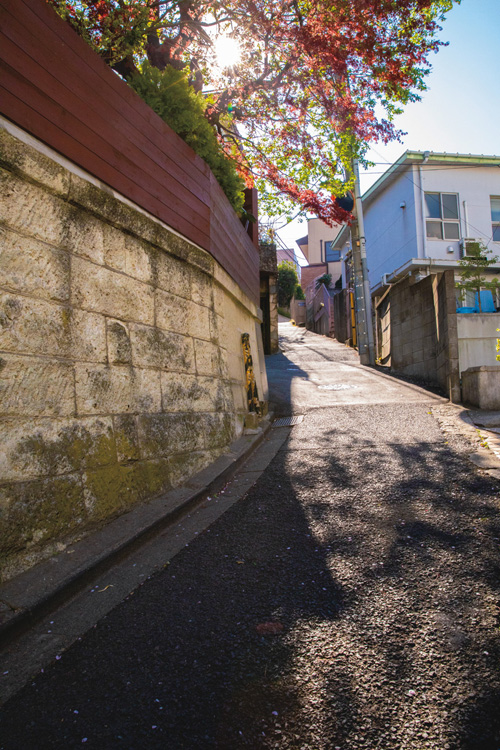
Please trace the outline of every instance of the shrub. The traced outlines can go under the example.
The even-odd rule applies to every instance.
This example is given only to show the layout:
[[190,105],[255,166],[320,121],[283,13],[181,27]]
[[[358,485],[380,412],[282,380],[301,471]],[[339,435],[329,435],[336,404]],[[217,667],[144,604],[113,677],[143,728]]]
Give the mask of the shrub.
[[305,300],[305,295],[303,290],[300,284],[296,287],[295,293],[294,295],[296,300]]
[[278,264],[278,276],[277,280],[278,294],[278,305],[281,307],[288,307],[298,285],[298,277],[294,263],[290,261],[283,261]]
[[207,101],[190,86],[184,73],[169,66],[162,71],[145,61],[141,64],[140,74],[133,76],[129,82],[132,87],[145,102],[207,163],[236,212],[241,213],[243,209],[244,197],[244,182],[237,172],[235,165],[223,152],[217,138],[216,132],[204,115]]
[[325,273],[320,277],[316,279],[316,283],[315,285],[317,291],[323,283],[328,290],[331,286],[332,277],[330,273]]

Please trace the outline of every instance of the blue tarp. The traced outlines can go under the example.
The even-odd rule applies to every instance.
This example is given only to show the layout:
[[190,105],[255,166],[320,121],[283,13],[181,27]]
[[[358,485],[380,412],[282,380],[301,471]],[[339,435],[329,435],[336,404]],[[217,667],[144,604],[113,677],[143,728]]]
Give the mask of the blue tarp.
[[[495,313],[496,311],[492,293],[490,290],[484,290],[480,292],[481,298],[481,313]],[[479,308],[478,295],[476,292],[475,297],[475,307],[457,307],[457,313],[479,313]]]

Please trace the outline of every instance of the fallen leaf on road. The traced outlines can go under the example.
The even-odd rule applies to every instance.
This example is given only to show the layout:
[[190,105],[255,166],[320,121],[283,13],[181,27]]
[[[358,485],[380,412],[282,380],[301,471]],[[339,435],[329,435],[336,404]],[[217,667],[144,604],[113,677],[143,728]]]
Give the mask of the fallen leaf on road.
[[111,585],[108,585],[101,590],[98,590],[98,593],[101,593],[105,591],[111,587],[113,587],[113,584],[109,584]]

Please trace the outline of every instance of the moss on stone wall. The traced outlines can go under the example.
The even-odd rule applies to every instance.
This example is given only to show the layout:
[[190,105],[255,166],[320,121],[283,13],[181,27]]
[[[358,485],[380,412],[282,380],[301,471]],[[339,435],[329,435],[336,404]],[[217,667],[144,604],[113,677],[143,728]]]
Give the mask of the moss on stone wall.
[[0,163],[3,182],[0,284],[8,291],[0,300],[0,409],[5,455],[0,483],[0,564],[10,576],[54,551],[61,540],[65,543],[138,503],[171,489],[216,458],[241,431],[243,400],[233,396],[243,390],[238,330],[255,326],[256,312],[210,256],[147,215],[116,198],[108,189],[92,184],[0,129]]

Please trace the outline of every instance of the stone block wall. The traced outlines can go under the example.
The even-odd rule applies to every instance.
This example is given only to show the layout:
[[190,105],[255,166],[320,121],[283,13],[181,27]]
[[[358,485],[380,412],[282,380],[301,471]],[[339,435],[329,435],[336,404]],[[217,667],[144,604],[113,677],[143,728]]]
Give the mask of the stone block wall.
[[4,579],[57,550],[89,528],[175,486],[214,460],[241,431],[247,409],[241,333],[250,332],[254,362],[258,359],[259,310],[211,256],[33,141],[0,129],[0,415],[2,439],[0,458],[0,561]]

